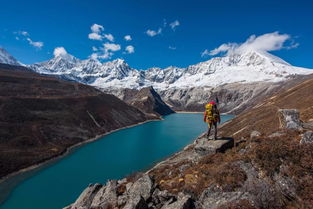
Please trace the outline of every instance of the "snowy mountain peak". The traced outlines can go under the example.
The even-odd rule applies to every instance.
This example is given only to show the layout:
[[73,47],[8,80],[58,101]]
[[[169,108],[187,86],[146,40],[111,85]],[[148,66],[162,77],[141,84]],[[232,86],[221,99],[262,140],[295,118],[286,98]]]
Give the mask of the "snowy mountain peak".
[[[209,60],[193,65],[191,65],[186,68],[180,68],[172,66],[162,69],[157,67],[146,70],[137,70],[132,68],[122,59],[117,59],[108,62],[102,63],[95,59],[90,58],[85,60],[80,60],[69,54],[64,49],[60,48],[54,54],[54,58],[45,62],[37,63],[28,66],[34,71],[43,74],[49,74],[58,75],[63,78],[73,80],[100,88],[139,88],[152,86],[156,89],[165,90],[169,88],[188,88],[202,86],[209,86],[214,87],[230,83],[276,82],[288,79],[291,75],[302,74],[312,74],[313,70],[293,66],[278,57],[266,52],[248,50],[228,54],[222,57],[215,57]],[[12,57],[5,50],[0,49],[0,58],[3,63],[20,64]]]
[[24,65],[18,61],[4,49],[2,48],[0,48],[0,63],[8,64],[13,65]]
[[109,65],[117,67],[129,67],[129,66],[125,61],[125,60],[119,58],[117,59],[116,59],[112,61],[104,63],[102,64],[106,65]]

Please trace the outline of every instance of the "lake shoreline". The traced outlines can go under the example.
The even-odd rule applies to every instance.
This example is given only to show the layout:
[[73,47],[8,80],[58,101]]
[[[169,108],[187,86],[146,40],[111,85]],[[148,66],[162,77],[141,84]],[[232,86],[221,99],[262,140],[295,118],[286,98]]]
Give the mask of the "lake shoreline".
[[57,161],[67,156],[73,152],[76,149],[82,146],[93,142],[96,141],[105,136],[120,130],[125,129],[144,124],[145,123],[156,121],[160,121],[165,120],[161,117],[160,119],[151,119],[147,120],[127,126],[112,130],[103,134],[97,135],[95,137],[88,139],[87,140],[73,145],[69,147],[63,152],[57,155],[45,160],[44,161],[25,168],[21,169],[2,177],[0,180],[0,185],[9,179],[19,175],[26,172],[37,169],[55,161]]

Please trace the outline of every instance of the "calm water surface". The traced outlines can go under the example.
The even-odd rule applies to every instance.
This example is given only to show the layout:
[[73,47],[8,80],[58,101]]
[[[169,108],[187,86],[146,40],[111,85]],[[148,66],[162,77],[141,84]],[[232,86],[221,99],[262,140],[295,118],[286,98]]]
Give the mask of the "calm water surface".
[[[178,151],[191,142],[199,135],[206,130],[207,126],[202,120],[202,114],[192,113],[181,113],[168,115],[161,121],[156,121],[150,122],[130,128],[121,130],[105,136],[98,140],[80,147],[71,154],[54,163],[37,170],[25,173],[14,178],[4,184],[0,185],[0,193],[4,194],[8,191],[12,192],[0,206],[1,209],[15,209],[19,208],[30,209],[55,209],[64,207],[73,202],[88,184],[97,182],[104,183],[109,179],[117,179],[122,178],[133,172],[148,169],[157,162]],[[222,116],[222,122],[232,118],[230,115]]]

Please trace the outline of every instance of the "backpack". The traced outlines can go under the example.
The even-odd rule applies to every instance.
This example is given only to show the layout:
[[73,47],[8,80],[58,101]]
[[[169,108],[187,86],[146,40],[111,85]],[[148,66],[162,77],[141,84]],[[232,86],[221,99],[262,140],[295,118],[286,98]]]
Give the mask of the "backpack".
[[207,104],[205,107],[206,121],[218,121],[219,117],[219,112],[216,105],[211,104]]

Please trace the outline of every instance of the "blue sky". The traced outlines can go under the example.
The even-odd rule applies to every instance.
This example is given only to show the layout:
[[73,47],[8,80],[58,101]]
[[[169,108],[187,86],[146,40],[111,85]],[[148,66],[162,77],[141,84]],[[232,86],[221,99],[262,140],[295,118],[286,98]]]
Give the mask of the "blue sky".
[[[70,0],[38,1],[11,0],[9,1],[2,1],[0,11],[0,46],[6,49],[21,62],[28,64],[52,59],[55,47],[64,47],[67,52],[81,59],[87,58],[93,54],[102,57],[102,61],[107,61],[117,58],[124,58],[132,67],[144,69],[155,66],[164,67],[172,65],[180,67],[185,67],[211,58],[210,52],[224,43],[244,43],[252,34],[259,36],[277,31],[282,35],[286,35],[284,40],[280,42],[281,46],[274,48],[270,47],[271,53],[279,56],[294,65],[313,68],[312,50],[313,46],[313,1],[265,0],[189,0],[125,0],[95,1]],[[125,40],[125,35],[130,35],[131,40]],[[200,55],[207,49],[205,57]],[[92,31],[90,27],[95,24]],[[92,40],[97,38],[103,40]]]

